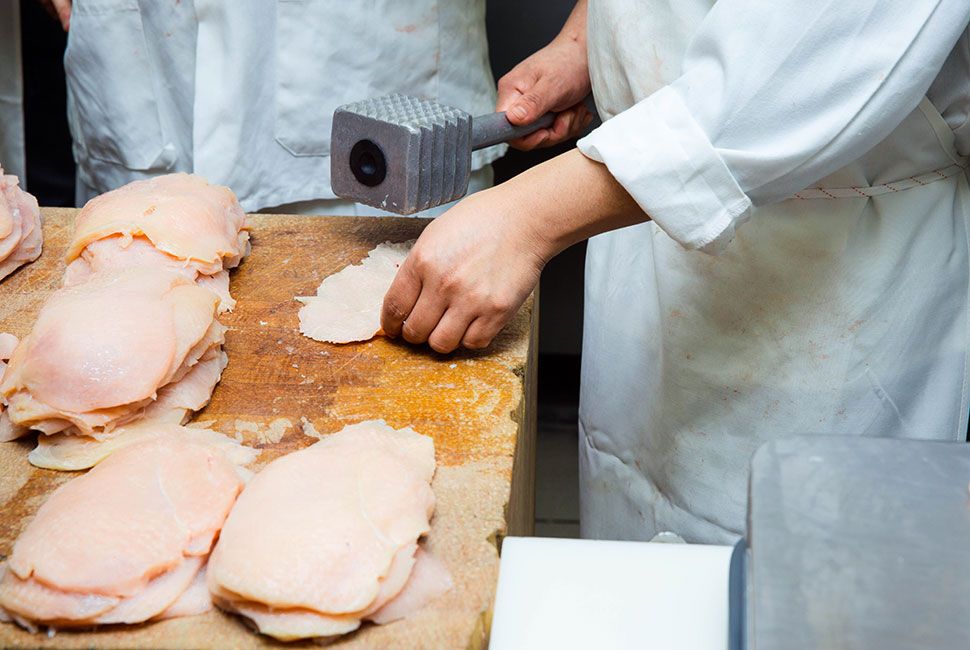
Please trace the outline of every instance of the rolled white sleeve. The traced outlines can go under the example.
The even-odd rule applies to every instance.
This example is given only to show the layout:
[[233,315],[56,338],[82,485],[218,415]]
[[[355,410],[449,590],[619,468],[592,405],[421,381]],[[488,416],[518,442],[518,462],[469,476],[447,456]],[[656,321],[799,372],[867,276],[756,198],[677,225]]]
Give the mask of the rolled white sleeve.
[[886,137],[919,103],[970,20],[970,3],[965,0],[848,0],[809,2],[801,0],[719,0],[700,26],[685,55],[681,77],[606,122],[578,143],[582,153],[603,163],[652,219],[668,234],[688,248],[716,251],[726,245],[754,207],[782,200],[854,160]]

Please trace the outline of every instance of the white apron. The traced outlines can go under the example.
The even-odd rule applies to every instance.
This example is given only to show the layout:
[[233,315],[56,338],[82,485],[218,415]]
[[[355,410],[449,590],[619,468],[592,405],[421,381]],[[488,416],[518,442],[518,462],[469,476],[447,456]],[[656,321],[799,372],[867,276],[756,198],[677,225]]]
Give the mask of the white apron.
[[[730,543],[744,530],[747,468],[751,454],[766,440],[797,434],[828,434],[962,440],[967,432],[968,232],[970,189],[951,129],[927,99],[886,140],[861,158],[792,199],[757,210],[721,255],[685,250],[651,222],[592,238],[588,247],[580,432],[581,525],[584,538],[651,539],[657,532],[672,531],[693,542]],[[590,3],[589,44],[594,93],[605,120],[677,76],[680,58],[693,28],[711,6],[710,0],[680,2],[596,0]],[[641,48],[651,46],[656,65],[637,82],[613,89],[602,84],[605,77],[635,79],[645,60]],[[645,45],[630,46],[610,12],[619,6],[639,8],[622,21]]]

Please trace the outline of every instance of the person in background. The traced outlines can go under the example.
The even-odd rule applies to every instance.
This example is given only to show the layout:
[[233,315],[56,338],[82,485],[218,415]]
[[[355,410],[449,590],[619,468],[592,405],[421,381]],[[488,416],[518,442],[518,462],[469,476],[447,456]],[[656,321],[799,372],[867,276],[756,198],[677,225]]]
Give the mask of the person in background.
[[0,166],[8,173],[19,177],[23,185],[26,170],[23,103],[23,85],[21,73],[20,7],[18,2],[0,3]]
[[[499,107],[520,123],[575,104],[591,85],[603,123],[573,149],[496,187],[468,197],[426,227],[385,298],[382,320],[384,332],[443,351],[486,347],[532,291],[546,262],[569,245],[588,238],[580,429],[581,531],[587,538],[648,539],[670,531],[692,542],[731,543],[744,531],[747,462],[761,442],[794,433],[966,440],[970,287],[970,186],[966,172],[970,148],[970,4],[963,0],[825,2],[732,0],[580,0],[558,38],[499,81]],[[540,132],[519,145],[553,144],[558,138]]]
[[[392,92],[421,96],[477,114],[490,112],[497,96],[488,62],[485,26],[485,0],[378,0],[374,2],[224,0],[41,0],[69,33],[65,62],[68,90],[68,115],[77,167],[77,204],[133,180],[179,171],[194,172],[233,189],[245,209],[308,214],[368,214],[380,212],[335,198],[329,183],[329,145],[332,112],[342,104]],[[504,144],[474,153],[469,192],[492,185],[491,162],[505,152]]]

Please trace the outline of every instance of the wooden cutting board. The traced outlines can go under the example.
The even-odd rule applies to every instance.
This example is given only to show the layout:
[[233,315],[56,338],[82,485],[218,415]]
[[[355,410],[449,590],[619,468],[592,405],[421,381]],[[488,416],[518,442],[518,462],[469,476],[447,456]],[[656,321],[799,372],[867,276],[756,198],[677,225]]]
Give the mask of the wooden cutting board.
[[[312,295],[323,278],[360,259],[379,242],[415,239],[426,222],[412,218],[321,218],[275,215],[251,215],[253,252],[232,275],[231,290],[239,305],[222,320],[230,327],[225,344],[230,361],[210,404],[193,419],[263,450],[256,469],[280,455],[311,445],[319,436],[366,419],[383,418],[393,427],[410,426],[434,438],[438,467],[433,484],[438,504],[428,545],[451,569],[456,588],[412,618],[385,626],[366,625],[333,646],[341,648],[484,648],[498,571],[498,545],[505,534],[530,534],[533,515],[536,317],[531,299],[486,352],[445,355],[385,339],[347,345],[322,344],[299,335],[297,295]],[[250,631],[240,620],[217,611],[202,616],[92,632],[31,635],[10,624],[0,624],[0,647],[247,648],[279,645]],[[0,330],[23,336],[28,332],[44,300],[60,283],[75,210],[44,209],[45,250],[41,258],[0,283]],[[0,556],[8,555],[17,536],[51,491],[76,474],[36,469],[25,459],[34,442],[32,437],[0,446]]]

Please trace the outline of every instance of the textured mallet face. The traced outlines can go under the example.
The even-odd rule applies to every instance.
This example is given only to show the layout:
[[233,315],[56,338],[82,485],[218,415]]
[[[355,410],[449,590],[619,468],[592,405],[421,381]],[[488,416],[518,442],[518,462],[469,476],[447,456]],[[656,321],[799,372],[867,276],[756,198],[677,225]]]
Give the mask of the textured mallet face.
[[462,111],[433,102],[398,94],[393,94],[342,106],[334,112],[331,142],[331,182],[334,193],[339,197],[400,214],[411,214],[455,200],[466,194],[471,164],[471,116]]

